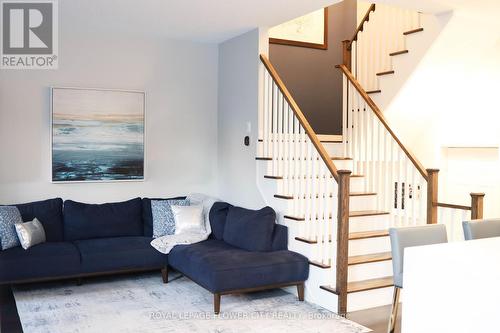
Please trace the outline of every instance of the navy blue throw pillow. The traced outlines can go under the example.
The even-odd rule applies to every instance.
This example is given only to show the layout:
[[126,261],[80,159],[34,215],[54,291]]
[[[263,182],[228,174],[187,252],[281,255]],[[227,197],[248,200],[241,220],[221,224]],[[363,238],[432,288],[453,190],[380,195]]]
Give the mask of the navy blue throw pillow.
[[215,239],[219,240],[223,240],[224,231],[228,212],[230,207],[233,207],[229,203],[223,202],[217,202],[213,204],[213,205],[209,213],[209,218],[212,231],[212,235]]
[[231,207],[228,212],[223,236],[223,240],[227,243],[236,247],[250,251],[265,252],[272,251],[272,238],[275,225],[276,215],[275,211],[270,207],[266,207],[259,210],[251,210],[238,207]]
[[65,240],[69,241],[99,238],[115,237],[134,236],[143,236],[142,211],[142,201],[139,197],[125,202],[98,204],[86,204],[68,200],[64,202],[64,230]]
[[40,221],[44,228],[46,236],[46,240],[49,242],[59,242],[63,241],[63,200],[60,198],[56,198],[47,200],[15,205],[19,210],[24,222],[29,222],[36,218]]

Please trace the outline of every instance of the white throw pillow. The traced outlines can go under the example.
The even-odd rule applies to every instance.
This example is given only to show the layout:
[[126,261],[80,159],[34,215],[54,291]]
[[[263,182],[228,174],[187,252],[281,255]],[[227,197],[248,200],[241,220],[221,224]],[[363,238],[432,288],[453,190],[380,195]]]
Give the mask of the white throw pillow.
[[204,233],[205,231],[203,213],[203,206],[201,205],[182,206],[172,205],[171,208],[174,216],[175,224],[175,234],[188,233]]
[[18,238],[24,250],[26,250],[35,245],[46,242],[46,237],[43,225],[39,221],[36,217],[32,222],[19,223],[15,225]]

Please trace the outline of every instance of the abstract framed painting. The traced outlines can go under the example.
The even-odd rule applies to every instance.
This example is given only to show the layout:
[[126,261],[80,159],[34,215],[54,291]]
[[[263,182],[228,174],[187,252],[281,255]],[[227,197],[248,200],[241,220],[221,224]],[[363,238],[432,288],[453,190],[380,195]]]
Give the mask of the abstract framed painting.
[[76,182],[144,181],[145,177],[145,93],[138,91],[52,87],[51,92],[51,109],[52,183]]
[[269,42],[273,44],[278,44],[326,50],[328,47],[328,8],[323,8],[273,27],[269,29]]

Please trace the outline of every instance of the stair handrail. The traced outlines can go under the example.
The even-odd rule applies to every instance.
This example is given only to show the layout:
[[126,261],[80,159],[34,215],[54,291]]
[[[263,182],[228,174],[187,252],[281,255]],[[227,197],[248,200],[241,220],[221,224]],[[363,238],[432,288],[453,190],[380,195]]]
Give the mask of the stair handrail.
[[261,54],[260,58],[263,64],[275,82],[277,86],[290,106],[295,115],[298,119],[300,123],[303,127],[307,135],[316,149],[332,175],[338,183],[339,180],[338,172],[329,155],[319,140],[316,134],[309,123],[298,105],[293,98],[280,77],[274,67],[265,55]]
[[357,40],[359,32],[362,32],[364,28],[364,24],[369,21],[371,13],[376,11],[376,7],[375,3],[371,4],[365,15],[359,24],[352,38],[348,41],[347,46],[347,48],[350,52],[352,43]]
[[366,103],[367,103],[384,126],[399,146],[417,169],[424,179],[428,182],[428,174],[425,168],[419,160],[415,156],[401,141],[389,125],[385,117],[378,107],[368,95],[357,80],[346,66],[344,64],[335,66],[340,69],[362,97]]

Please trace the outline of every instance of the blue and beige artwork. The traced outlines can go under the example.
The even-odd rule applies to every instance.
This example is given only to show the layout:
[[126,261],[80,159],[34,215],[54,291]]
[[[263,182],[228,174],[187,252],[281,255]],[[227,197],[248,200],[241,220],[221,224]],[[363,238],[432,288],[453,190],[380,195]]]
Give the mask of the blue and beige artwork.
[[144,93],[119,91],[82,89],[52,88],[52,181],[57,182],[86,181],[107,181],[144,180]]

